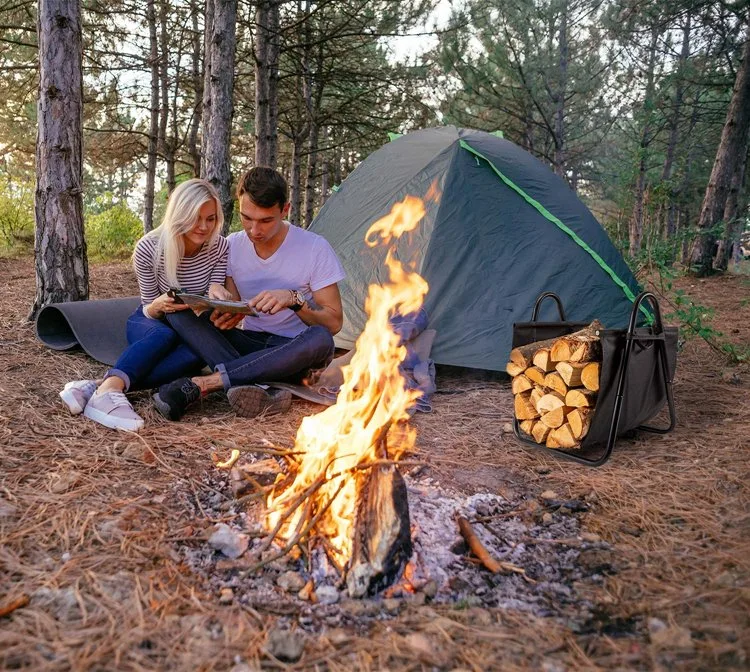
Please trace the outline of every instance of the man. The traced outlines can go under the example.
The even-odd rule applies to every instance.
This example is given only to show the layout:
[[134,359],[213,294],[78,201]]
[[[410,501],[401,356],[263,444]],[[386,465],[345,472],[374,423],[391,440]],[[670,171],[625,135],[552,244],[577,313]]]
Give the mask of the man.
[[[210,392],[224,389],[238,415],[252,417],[264,411],[277,412],[289,409],[291,396],[287,390],[259,388],[255,383],[301,378],[310,369],[326,367],[334,355],[333,335],[341,329],[343,318],[342,305],[337,283],[345,277],[344,270],[330,245],[321,236],[292,225],[285,218],[289,210],[287,182],[276,170],[257,166],[243,175],[238,186],[240,219],[244,230],[230,235],[225,293],[214,298],[244,301],[258,312],[258,316],[245,316],[214,311],[208,322],[187,311],[170,314],[167,319],[180,336],[215,371],[210,375],[182,378],[161,387],[152,399],[160,414],[177,421],[191,404]],[[244,317],[243,329],[234,329]]]

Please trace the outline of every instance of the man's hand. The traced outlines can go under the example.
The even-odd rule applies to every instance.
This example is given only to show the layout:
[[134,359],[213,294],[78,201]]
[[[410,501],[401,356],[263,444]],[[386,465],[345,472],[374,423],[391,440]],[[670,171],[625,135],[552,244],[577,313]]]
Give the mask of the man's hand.
[[222,312],[218,309],[214,309],[210,317],[210,319],[214,326],[221,330],[227,330],[235,328],[244,318],[244,314]]
[[292,305],[293,301],[292,292],[288,289],[278,289],[274,290],[267,290],[260,293],[247,302],[249,306],[256,309],[257,311],[273,315],[286,308]]

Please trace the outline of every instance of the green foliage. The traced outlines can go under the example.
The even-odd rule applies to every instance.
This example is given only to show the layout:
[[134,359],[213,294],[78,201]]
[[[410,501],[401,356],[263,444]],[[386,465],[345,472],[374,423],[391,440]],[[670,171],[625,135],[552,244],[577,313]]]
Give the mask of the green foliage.
[[674,280],[681,274],[671,263],[668,243],[664,242],[648,253],[650,258],[649,270],[656,273],[658,277],[658,288],[662,301],[670,305],[673,311],[663,315],[666,322],[677,321],[685,338],[698,337],[702,339],[718,352],[728,357],[734,364],[750,360],[750,346],[738,346],[724,339],[724,333],[712,324],[715,312],[712,308],[698,303],[683,290],[674,286]]
[[33,187],[29,184],[16,185],[10,184],[0,195],[0,249],[6,253],[15,254],[27,253],[33,249],[34,241],[34,214]]
[[123,203],[113,203],[109,207],[100,209],[91,214],[87,214],[85,220],[85,232],[89,256],[106,260],[129,257],[132,253],[135,243],[143,234],[143,226],[139,217]]

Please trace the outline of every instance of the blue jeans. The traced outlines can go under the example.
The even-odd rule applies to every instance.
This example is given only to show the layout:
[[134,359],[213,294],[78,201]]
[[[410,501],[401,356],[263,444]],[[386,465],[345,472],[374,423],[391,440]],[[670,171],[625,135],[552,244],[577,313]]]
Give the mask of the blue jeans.
[[219,330],[208,320],[209,312],[198,318],[191,310],[168,314],[167,320],[184,342],[194,351],[200,355],[213,370],[219,373],[225,390],[234,386],[276,381],[298,381],[310,368],[323,368],[329,364],[334,355],[334,344],[332,334],[324,327],[315,325],[309,327],[296,337],[289,338],[268,333],[235,329]]
[[125,390],[149,389],[184,376],[197,374],[205,364],[182,340],[165,320],[148,319],[143,313],[140,305],[128,319],[126,326],[126,334],[129,346],[120,356],[112,369],[104,377],[117,376],[125,382]]

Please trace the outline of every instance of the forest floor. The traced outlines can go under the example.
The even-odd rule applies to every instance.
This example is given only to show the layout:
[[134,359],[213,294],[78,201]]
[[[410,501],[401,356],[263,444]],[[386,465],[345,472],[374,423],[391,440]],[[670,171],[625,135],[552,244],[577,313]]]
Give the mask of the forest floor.
[[[526,544],[552,555],[573,559],[580,571],[560,574],[571,578],[558,608],[526,608],[543,584],[544,565],[527,567],[527,576],[493,576],[457,554],[455,563],[487,581],[482,599],[451,599],[450,592],[385,602],[378,597],[357,610],[345,599],[338,605],[312,605],[296,598],[277,601],[222,593],[211,568],[219,566],[204,539],[222,511],[238,516],[210,455],[229,441],[291,446],[301,418],[320,408],[295,399],[291,413],[274,418],[240,419],[220,397],[174,425],[154,414],[146,394],[135,395],[135,405],[148,424],[139,435],[114,432],[67,413],[57,395],[65,381],[100,375],[103,368],[83,354],[49,351],[38,342],[26,317],[34,295],[33,263],[27,259],[0,259],[0,395],[0,610],[20,598],[23,605],[0,619],[0,669],[54,670],[437,669],[502,670],[661,669],[746,669],[750,645],[750,368],[730,364],[698,338],[689,339],[679,356],[675,385],[678,425],[670,436],[641,434],[618,442],[610,462],[598,469],[585,468],[521,446],[506,429],[511,417],[510,384],[479,378],[439,378],[434,413],[416,416],[417,444],[414,458],[429,465],[410,481],[413,487],[438,486],[465,497],[489,492],[519,508],[510,513],[528,521]],[[750,277],[734,275],[703,280],[679,279],[676,284],[716,313],[714,323],[738,346],[750,345]],[[91,269],[92,299],[135,294],[135,281],[127,263],[94,265]],[[290,664],[277,659],[279,631],[292,631],[301,647]],[[494,606],[488,594],[526,585],[524,598]],[[548,506],[551,490],[557,498],[581,503],[576,512]],[[542,524],[574,535],[541,538]],[[202,566],[186,548],[209,559]]]

